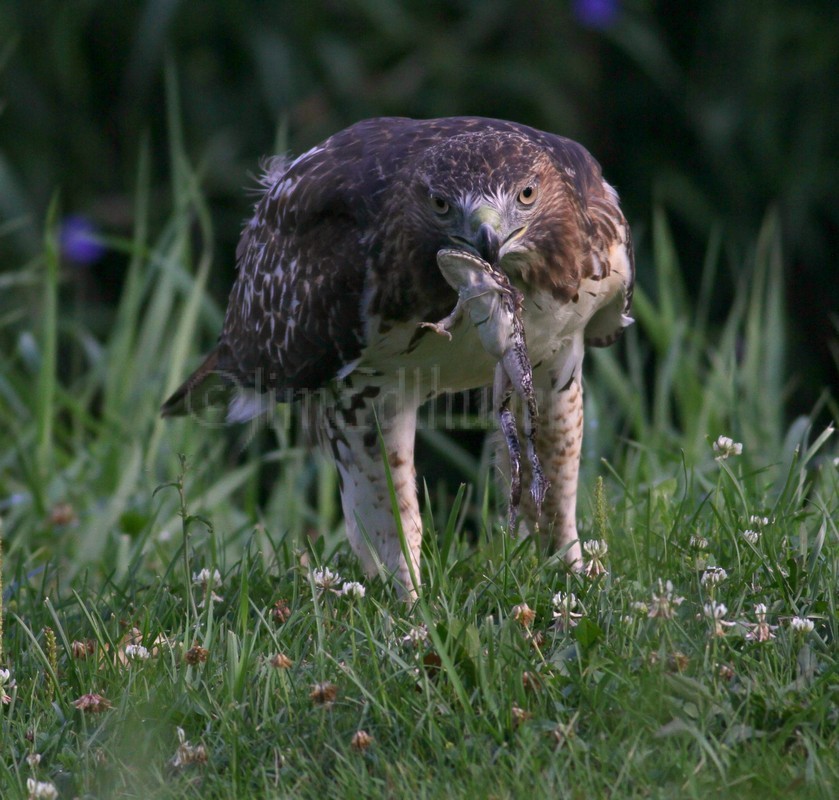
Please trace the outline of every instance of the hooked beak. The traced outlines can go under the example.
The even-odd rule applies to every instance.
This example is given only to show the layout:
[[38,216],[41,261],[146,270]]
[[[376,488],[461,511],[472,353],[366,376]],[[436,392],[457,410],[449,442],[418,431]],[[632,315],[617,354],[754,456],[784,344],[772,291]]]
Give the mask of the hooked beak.
[[525,230],[524,226],[514,230],[502,240],[499,230],[502,226],[501,217],[495,209],[487,206],[482,206],[473,213],[470,219],[470,236],[451,235],[450,239],[457,247],[461,247],[479,256],[493,266],[497,266],[498,261],[510,244],[521,236]]
[[489,223],[484,223],[480,225],[475,237],[475,245],[480,256],[486,261],[494,266],[497,261],[500,249],[500,243],[497,231]]
[[498,257],[500,249],[500,241],[496,231],[489,223],[483,223],[470,238],[454,234],[449,237],[455,246],[477,255],[489,263],[494,265]]

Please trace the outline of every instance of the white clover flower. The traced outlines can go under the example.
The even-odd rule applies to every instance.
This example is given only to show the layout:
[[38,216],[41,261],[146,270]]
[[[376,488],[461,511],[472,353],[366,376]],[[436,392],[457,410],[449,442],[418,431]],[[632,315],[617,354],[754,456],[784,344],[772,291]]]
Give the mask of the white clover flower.
[[763,517],[758,515],[751,515],[749,520],[749,524],[759,528],[765,527],[770,524],[771,520],[767,517]]
[[727,579],[728,575],[724,568],[716,566],[711,566],[706,569],[701,578],[701,586],[709,585],[713,587],[718,585]]
[[353,750],[357,752],[362,753],[368,749],[374,742],[374,738],[367,732],[363,730],[357,730],[353,736],[352,736],[350,745]]
[[208,760],[208,754],[203,743],[193,746],[186,738],[185,732],[181,727],[176,728],[179,744],[175,754],[169,762],[173,768],[178,769],[194,764],[205,764]]
[[418,648],[428,642],[429,636],[427,626],[424,624],[411,628],[405,636],[401,639],[402,645]]
[[320,567],[313,570],[312,577],[316,587],[321,590],[329,590],[337,592],[337,587],[342,581],[341,577],[338,573],[333,571],[326,567]]
[[648,616],[650,610],[649,606],[646,602],[640,601],[633,601],[630,606],[633,613],[639,616]]
[[12,700],[11,696],[6,693],[7,690],[13,690],[16,686],[16,681],[11,676],[10,670],[6,669],[0,669],[0,704],[4,705],[8,705]]
[[670,580],[664,581],[659,578],[657,583],[658,591],[653,590],[651,607],[648,613],[648,618],[659,618],[668,619],[673,617],[675,612],[675,608],[684,601],[684,597],[678,596],[674,594],[674,587]]
[[364,598],[366,591],[365,587],[359,582],[344,582],[342,588],[340,589],[339,594],[357,600]]
[[192,580],[193,584],[200,587],[204,593],[204,597],[198,605],[198,608],[203,608],[208,597],[214,602],[219,602],[223,601],[223,597],[217,594],[214,589],[223,585],[222,576],[218,569],[215,569],[211,572],[209,568],[204,568],[198,572],[193,574]]
[[29,800],[56,800],[58,797],[58,791],[54,784],[50,782],[45,782],[39,781],[33,778],[27,778],[27,790],[29,794]]
[[745,541],[753,546],[757,544],[761,536],[761,534],[759,530],[748,529],[743,531],[741,535]]
[[723,619],[728,612],[727,605],[713,601],[704,605],[704,612],[706,616],[712,619],[717,620]]
[[192,580],[194,585],[200,586],[206,590],[222,586],[222,577],[218,569],[214,569],[212,572],[207,568],[203,568],[200,572],[194,573]]
[[581,618],[583,614],[573,610],[579,605],[576,596],[572,593],[566,593],[559,590],[552,598],[552,604],[554,608],[553,617],[557,626],[561,629],[571,628],[577,626],[577,620]]
[[42,758],[41,754],[37,753],[31,753],[26,756],[26,761],[28,766],[30,766],[33,770],[39,766]]
[[743,452],[743,447],[742,443],[735,442],[729,437],[720,435],[713,444],[713,450],[717,455],[715,456],[716,460],[721,461],[733,456],[739,455]]
[[608,543],[604,540],[594,540],[586,541],[583,545],[584,552],[591,558],[604,558],[608,551]]
[[145,660],[149,659],[151,654],[147,648],[141,645],[133,644],[129,644],[125,646],[124,652],[126,657],[130,660]]
[[736,622],[726,621],[724,618],[728,611],[727,607],[722,603],[713,601],[704,605],[704,610],[705,616],[712,620],[714,625],[713,636],[722,636],[726,633],[724,628],[734,626]]
[[790,625],[793,631],[805,635],[811,633],[814,629],[814,624],[811,619],[794,616],[790,621]]
[[559,590],[552,598],[552,604],[556,612],[557,611],[571,611],[577,606],[577,597],[572,593],[566,593]]
[[512,617],[523,626],[526,628],[530,628],[536,617],[536,612],[523,602],[514,606],[511,611]]
[[708,550],[710,546],[709,540],[704,537],[696,535],[691,535],[689,542],[690,547],[697,550]]
[[589,577],[593,577],[607,573],[603,561],[608,551],[608,543],[604,540],[586,541],[583,545],[583,549],[589,559],[584,568],[584,573]]
[[754,612],[757,620],[755,624],[749,625],[750,629],[745,636],[747,640],[759,642],[767,642],[776,637],[773,631],[777,629],[778,625],[770,625],[767,621],[767,606],[763,603],[757,603],[754,608]]

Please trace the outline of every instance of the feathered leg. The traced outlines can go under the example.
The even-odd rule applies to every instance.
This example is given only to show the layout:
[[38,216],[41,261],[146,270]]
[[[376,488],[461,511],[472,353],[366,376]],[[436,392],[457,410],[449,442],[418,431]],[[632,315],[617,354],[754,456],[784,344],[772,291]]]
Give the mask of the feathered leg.
[[546,474],[550,484],[543,504],[540,525],[543,530],[552,532],[553,541],[558,549],[565,549],[565,561],[574,569],[582,569],[582,554],[576,526],[576,508],[583,429],[583,394],[580,374],[578,370],[565,384],[553,388],[549,395],[542,418],[542,425],[537,434],[537,445]]
[[[375,403],[362,392],[351,398],[346,408],[325,415],[324,433],[338,469],[341,498],[348,539],[368,575],[378,574],[380,564],[394,577],[400,595],[409,600],[416,598],[419,585],[420,555],[422,528],[417,496],[414,454],[417,408],[413,403]],[[408,554],[407,560],[403,551],[392,508],[391,496],[381,450],[383,441]],[[381,431],[381,441],[376,424],[377,418]]]

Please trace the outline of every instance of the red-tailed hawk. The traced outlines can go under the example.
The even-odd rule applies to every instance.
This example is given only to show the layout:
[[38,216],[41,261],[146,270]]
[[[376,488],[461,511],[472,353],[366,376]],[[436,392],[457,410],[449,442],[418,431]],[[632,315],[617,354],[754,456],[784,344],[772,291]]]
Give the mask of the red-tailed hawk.
[[[458,261],[438,260],[438,253],[461,250],[500,272],[518,292],[540,416],[536,445],[548,486],[539,520],[530,519],[551,536],[573,568],[582,566],[575,517],[583,418],[581,371],[585,343],[603,347],[615,341],[628,323],[634,275],[631,235],[614,190],[603,180],[599,166],[581,144],[513,122],[467,117],[426,120],[387,118],[365,120],[341,131],[292,161],[280,157],[268,163],[261,196],[237,248],[238,272],[217,346],[193,375],[163,405],[164,416],[185,413],[212,400],[219,381],[235,389],[227,411],[229,420],[245,420],[280,399],[316,400],[321,437],[336,459],[348,539],[370,574],[383,564],[405,596],[414,597],[418,587],[422,528],[416,489],[414,444],[418,407],[441,393],[492,384],[499,355],[488,352],[469,313],[450,315],[459,298],[442,271]],[[380,428],[401,519],[394,520],[376,421]],[[422,324],[442,319],[451,339]],[[533,500],[525,498],[524,513],[535,517]]]

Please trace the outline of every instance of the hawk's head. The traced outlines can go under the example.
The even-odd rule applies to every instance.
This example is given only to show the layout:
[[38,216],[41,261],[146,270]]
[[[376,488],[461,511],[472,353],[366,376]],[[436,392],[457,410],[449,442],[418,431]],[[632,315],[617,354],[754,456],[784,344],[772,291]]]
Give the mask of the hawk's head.
[[560,296],[578,283],[576,258],[565,257],[577,242],[578,206],[573,193],[573,174],[559,167],[544,147],[515,132],[490,132],[470,131],[447,139],[427,149],[406,170],[407,207],[410,211],[408,227],[420,250],[428,253],[452,246],[476,254],[513,277],[520,276],[525,283],[541,285]]

